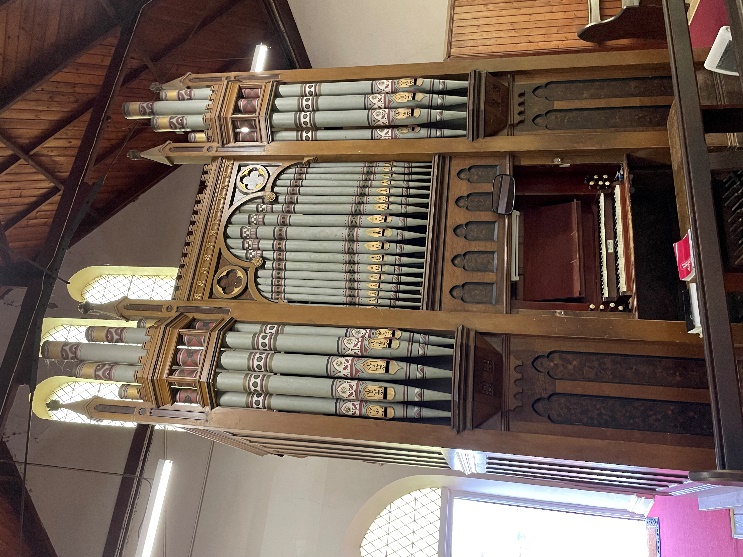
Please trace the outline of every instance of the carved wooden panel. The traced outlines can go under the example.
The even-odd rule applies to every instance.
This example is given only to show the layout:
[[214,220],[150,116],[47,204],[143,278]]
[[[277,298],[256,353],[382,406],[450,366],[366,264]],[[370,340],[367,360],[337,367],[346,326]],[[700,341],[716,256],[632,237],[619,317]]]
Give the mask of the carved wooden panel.
[[639,354],[634,355],[574,350],[539,350],[538,345],[545,345],[544,341],[511,339],[511,369],[509,392],[518,392],[520,406],[513,406],[508,420],[514,430],[519,430],[519,423],[531,423],[530,432],[536,427],[545,434],[551,431],[565,433],[564,426],[579,426],[573,432],[577,435],[590,435],[592,430],[612,438],[623,438],[619,431],[652,434],[708,437],[712,435],[711,411],[708,398],[706,372],[703,359]]
[[516,134],[544,131],[665,128],[672,99],[671,80],[667,77],[626,77],[628,78],[564,80],[530,83],[519,83],[513,87],[513,122]]
[[477,428],[501,411],[504,382],[504,373],[505,365],[502,353],[502,337],[490,337],[491,340],[466,327],[460,327],[456,334],[453,387],[454,400],[452,425],[455,431]]
[[508,218],[492,211],[492,180],[497,174],[508,172],[507,160],[503,158],[454,157],[451,161],[449,172],[449,186],[446,212],[445,239],[441,304],[442,310],[504,312],[507,303],[506,248],[506,223]]

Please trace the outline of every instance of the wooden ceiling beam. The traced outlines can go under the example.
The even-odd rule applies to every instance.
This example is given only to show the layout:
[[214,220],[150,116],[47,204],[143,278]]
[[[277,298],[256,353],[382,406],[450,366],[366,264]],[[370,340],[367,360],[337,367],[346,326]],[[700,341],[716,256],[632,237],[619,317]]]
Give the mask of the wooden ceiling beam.
[[262,0],[265,7],[277,30],[282,35],[281,47],[284,52],[286,58],[296,69],[304,69],[312,67],[309,57],[289,5],[288,0]]
[[[96,166],[105,161],[120,151],[128,143],[149,129],[149,121],[146,119],[146,125],[142,125],[136,128],[129,134],[125,138],[111,146],[107,149],[99,154],[95,163]],[[137,120],[136,122],[141,122],[141,120]]]
[[135,190],[126,192],[126,197],[123,201],[117,200],[115,204],[111,204],[98,209],[103,216],[101,221],[94,223],[90,223],[80,227],[73,238],[71,244],[73,245],[114,216],[120,211],[130,204],[134,202],[143,194],[153,187],[171,173],[179,168],[176,166],[170,166],[162,165],[162,171],[153,175],[149,180]]
[[106,115],[120,87],[133,36],[140,18],[141,11],[150,0],[140,0],[134,4],[139,10],[136,15],[122,25],[120,34],[81,142],[45,240],[35,261],[48,272],[39,274],[27,287],[17,320],[0,367],[0,430],[11,406],[13,389],[20,377],[26,377],[33,390],[35,384],[42,321],[56,281],[54,277],[58,272],[71,239],[84,216],[100,183],[91,186],[86,182],[88,174],[95,159],[106,122]]
[[[142,46],[140,41],[135,37],[132,44],[132,48],[142,59],[158,81],[161,81],[160,72],[145,50]],[[120,24],[125,15],[120,13],[112,3],[108,0],[98,0],[113,20]]]
[[[156,57],[156,62],[160,62],[174,53],[187,41],[208,27],[240,3],[229,0],[201,20],[192,30],[183,33],[160,51]],[[32,152],[42,147],[44,143],[85,115],[91,110],[94,100],[82,105],[72,114],[63,120],[30,150]],[[19,223],[37,210],[57,194],[53,190],[49,190],[37,198],[27,207],[6,221],[3,227],[6,231]],[[127,73],[121,85],[122,88],[139,78],[148,69],[146,64]],[[0,169],[0,174],[8,169]],[[104,159],[99,158],[96,164]],[[121,145],[117,144],[117,151]],[[101,223],[105,220],[101,218]]]
[[[284,50],[288,60],[297,67],[310,67],[310,62],[286,0],[263,0],[267,10],[283,39]],[[173,55],[181,46],[225,15],[241,2],[227,1],[205,16],[191,29],[184,32],[157,53],[153,60],[148,57],[149,63],[145,60],[145,64],[127,73],[122,84],[122,88],[136,80],[148,69],[154,72],[152,67]],[[92,109],[93,100],[80,106],[75,112],[59,122],[47,135],[27,149],[32,155],[36,149],[43,147],[44,143],[84,116]],[[51,189],[42,194],[29,205],[5,221],[3,229],[7,231],[35,212],[58,193]],[[127,140],[122,140],[102,153],[96,158],[95,165],[99,164],[120,150]],[[137,198],[155,184],[149,183],[132,194],[124,203],[113,209],[113,214]],[[115,9],[109,0],[100,0],[110,14],[116,14]],[[97,218],[99,224],[107,220],[109,216],[92,215]],[[135,130],[129,140],[143,132],[145,128]],[[0,166],[0,175],[13,165]],[[155,74],[157,80],[163,79]],[[76,239],[80,238],[84,235],[77,235]],[[158,180],[164,177],[158,175]]]
[[32,202],[17,213],[3,222],[2,228],[6,232],[36,211],[46,203],[60,193],[57,188],[52,187],[48,190],[36,198]]
[[[158,173],[142,186],[138,188],[126,198],[123,202],[117,201],[115,206],[105,207],[99,210],[104,216],[97,224],[79,228],[72,241],[73,245],[92,231],[98,226],[112,217],[127,206],[132,203],[167,176],[178,168],[177,166],[169,166],[161,165],[162,171]],[[124,147],[128,141],[147,130],[148,126],[144,126],[135,130],[128,139],[125,139],[108,149],[106,153],[100,155],[96,161],[96,165],[101,163]],[[236,64],[232,61],[229,61],[217,69],[217,73],[228,72]]]
[[55,48],[54,54],[32,71],[22,80],[10,87],[0,90],[0,115],[27,94],[35,89],[73,62],[79,57],[115,31],[116,23],[110,20],[102,22],[66,43]]
[[[211,25],[241,3],[240,1],[228,0],[212,12],[204,17],[190,30],[184,32],[177,37],[157,53],[153,58],[156,63],[160,63],[167,57],[171,55],[195,36]],[[137,79],[148,69],[146,65],[130,71],[125,78],[125,85]]]
[[23,149],[0,132],[0,142],[4,144],[10,151],[14,153],[17,157],[25,162],[61,191],[64,187],[62,181],[50,170],[37,161],[27,153]]
[[[2,143],[18,157],[25,162],[56,187],[58,191],[64,190],[64,185],[61,179],[27,153],[16,144],[0,133],[0,142]],[[43,204],[54,195],[54,190],[51,188],[52,195],[47,192],[43,194],[30,205],[31,213],[40,207],[39,200],[44,198]],[[91,214],[100,220],[100,216],[91,208]],[[3,228],[6,230],[13,226],[8,226],[7,221]],[[28,208],[24,208],[22,212],[26,213]],[[17,222],[23,219],[18,219]]]
[[8,266],[12,263],[13,259],[12,254],[7,237],[1,226],[0,229],[0,267],[4,266]]
[[[196,26],[191,30],[183,33],[159,52],[153,64],[161,62],[175,51],[184,43],[213,23],[240,3],[229,0],[214,11],[202,18]],[[48,141],[89,112],[94,101],[92,100],[83,104],[76,110],[63,119],[59,120],[53,128],[46,133],[44,137],[25,147],[25,151],[33,155],[36,150],[40,148]],[[148,69],[146,65],[131,71],[124,79],[123,88],[138,78]],[[14,166],[18,160],[0,166],[0,175]]]

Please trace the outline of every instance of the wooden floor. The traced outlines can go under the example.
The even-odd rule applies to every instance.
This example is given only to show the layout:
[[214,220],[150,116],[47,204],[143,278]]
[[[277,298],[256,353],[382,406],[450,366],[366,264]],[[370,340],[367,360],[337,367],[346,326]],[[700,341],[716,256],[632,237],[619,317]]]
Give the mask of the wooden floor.
[[[597,46],[578,39],[577,32],[588,23],[588,0],[450,0],[447,42],[447,57],[457,58],[523,55],[563,52],[584,52],[620,49],[651,48],[665,48],[665,43],[632,40],[618,41]],[[621,0],[601,0],[601,19],[607,19],[617,14],[621,8]]]

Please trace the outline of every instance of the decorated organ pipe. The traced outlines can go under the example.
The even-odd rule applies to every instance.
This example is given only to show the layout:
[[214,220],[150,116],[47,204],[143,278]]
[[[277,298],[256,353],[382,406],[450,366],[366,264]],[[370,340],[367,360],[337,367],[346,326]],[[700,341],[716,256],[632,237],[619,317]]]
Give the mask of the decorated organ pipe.
[[140,388],[138,375],[142,372],[141,360],[146,353],[142,345],[149,340],[146,327],[147,323],[143,321],[136,327],[123,327],[91,326],[86,328],[85,333],[86,342],[47,341],[42,344],[41,354],[48,366],[60,371],[66,375],[88,380],[114,382],[119,383],[119,398],[127,400],[141,400]]
[[190,89],[167,89],[160,92],[160,100],[143,102],[127,102],[122,105],[123,115],[128,119],[150,119],[150,125],[154,131],[192,132],[187,135],[190,142],[205,142],[209,139],[206,131],[209,127],[207,115],[210,107],[213,92],[211,87]]
[[281,411],[368,418],[396,419],[422,419],[447,418],[451,415],[448,411],[384,401],[365,401],[319,398],[299,396],[274,395],[261,393],[250,393],[224,392],[219,395],[220,406],[250,408],[266,410]]
[[[228,217],[224,232],[226,246],[235,257],[248,261],[259,259],[262,263],[254,275],[257,289],[265,298],[275,301],[337,305],[420,308],[423,300],[426,248],[432,165],[424,162],[333,162],[327,161],[288,166],[273,178],[271,190],[262,198],[251,197]],[[252,165],[237,170],[237,187],[250,187]]]
[[294,84],[279,84],[269,120],[273,141],[369,140],[429,138],[436,137],[460,137],[466,135],[467,81],[404,78],[393,80],[361,81]]
[[444,360],[450,368],[453,349],[453,339],[390,329],[376,329],[281,325],[237,322],[225,336],[218,362],[219,370],[215,383],[218,405],[305,413],[378,418],[419,419],[450,417],[451,370],[424,364],[424,360]]
[[[212,364],[214,373],[208,376],[214,405],[219,406],[358,417],[396,419],[447,419],[450,415],[453,345],[452,338],[398,330],[234,322],[221,333],[213,361],[208,363],[209,339],[215,322],[192,320],[177,330],[175,352],[167,370],[167,384],[171,394],[166,402],[170,404],[205,404],[201,386],[205,380],[204,368]],[[138,382],[142,359],[147,356],[143,344],[149,341],[149,329],[97,326],[86,328],[86,343],[47,341],[42,345],[42,355],[64,372],[82,378],[119,382],[119,398],[126,401],[143,401],[154,395]]]
[[[270,141],[320,141],[439,138],[467,136],[468,81],[459,80],[415,78],[384,80],[290,84],[245,83],[229,87],[228,104],[231,108],[228,129],[223,131],[211,114],[214,91],[211,87],[162,89],[158,100],[142,102],[127,102],[121,107],[127,119],[149,119],[153,131],[187,132],[188,142],[200,143],[218,141],[225,143],[266,143]],[[226,95],[219,88],[219,96]]]

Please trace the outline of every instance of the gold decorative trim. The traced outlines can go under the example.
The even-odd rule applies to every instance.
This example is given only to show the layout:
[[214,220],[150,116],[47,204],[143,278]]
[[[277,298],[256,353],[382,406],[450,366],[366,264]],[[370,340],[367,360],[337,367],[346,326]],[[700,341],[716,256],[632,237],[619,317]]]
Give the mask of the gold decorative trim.
[[209,279],[216,264],[218,252],[217,248],[220,228],[220,219],[212,216],[222,214],[226,203],[233,163],[222,158],[206,165],[202,179],[205,185],[202,191],[198,194],[194,211],[187,235],[180,267],[181,271],[176,282],[175,300],[203,300],[208,298],[212,283]]
[[[227,265],[218,270],[215,274],[212,284],[212,291],[218,297],[224,299],[230,299],[239,296],[246,288],[248,284],[248,276],[246,272],[243,268],[233,265]],[[224,279],[229,278],[231,273],[233,274],[231,288],[229,291],[221,284]]]

